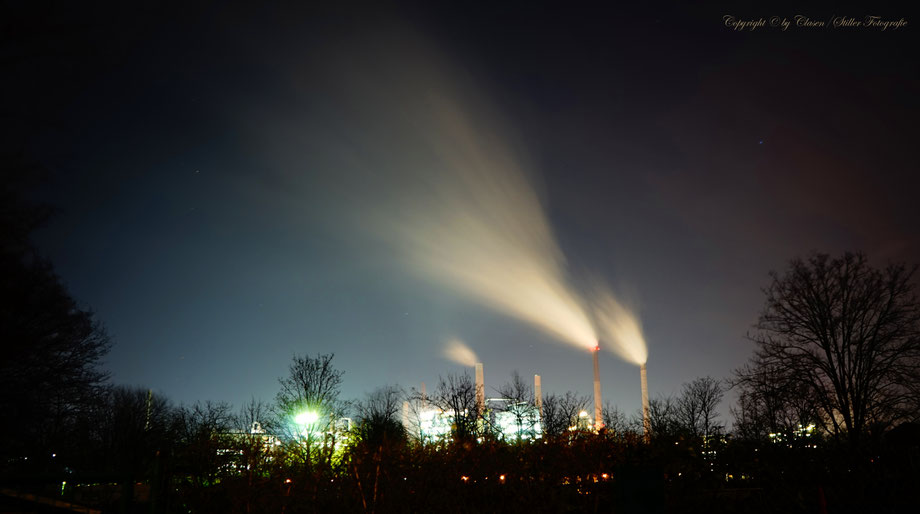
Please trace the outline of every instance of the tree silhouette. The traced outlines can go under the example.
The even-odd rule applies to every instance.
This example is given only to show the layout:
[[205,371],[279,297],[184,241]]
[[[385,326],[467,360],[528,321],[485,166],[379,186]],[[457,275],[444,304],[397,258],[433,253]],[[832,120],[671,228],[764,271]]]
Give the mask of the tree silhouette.
[[[750,399],[758,399],[768,411],[766,417],[775,423],[780,410],[795,409],[793,404],[804,397],[814,404],[820,426],[835,436],[845,436],[852,445],[858,444],[871,428],[883,429],[917,411],[920,376],[920,307],[911,282],[915,269],[901,264],[890,264],[883,269],[872,268],[863,254],[847,253],[835,259],[825,254],[816,254],[806,260],[794,259],[785,274],[771,273],[772,282],[766,290],[766,304],[751,338],[758,347],[750,364],[737,372],[736,382]],[[783,388],[776,391],[763,391],[764,374],[774,374]],[[779,392],[779,398],[768,397]]]
[[500,409],[513,423],[516,430],[516,440],[522,440],[526,436],[531,438],[535,437],[535,429],[540,420],[540,416],[535,404],[533,388],[516,370],[512,374],[511,381],[496,389],[497,394],[502,398],[503,404]]
[[50,263],[38,253],[29,240],[29,235],[47,216],[47,210],[23,203],[13,187],[18,179],[14,175],[25,166],[21,160],[4,158],[0,186],[0,339],[3,343],[3,357],[0,361],[0,411],[16,421],[0,424],[0,455],[14,459],[3,459],[4,465],[30,455],[34,464],[40,462],[39,455],[65,453],[75,427],[77,412],[88,409],[98,396],[108,375],[98,368],[99,361],[110,349],[111,343],[107,333],[91,311],[80,306],[70,295]]
[[649,422],[652,438],[669,437],[674,436],[679,429],[679,425],[676,402],[671,396],[660,396],[649,401]]
[[475,438],[480,431],[476,400],[476,388],[473,378],[467,371],[462,374],[450,374],[446,377],[439,377],[438,384],[434,392],[428,400],[430,404],[440,409],[450,417],[452,424],[452,434],[454,442],[466,442]]
[[294,355],[288,375],[279,379],[281,388],[276,397],[276,405],[283,423],[283,417],[292,418],[302,411],[315,412],[316,422],[323,430],[342,413],[342,406],[339,401],[339,390],[344,372],[333,367],[332,362],[335,354],[319,354],[315,357]]
[[135,484],[138,480],[152,475],[164,447],[169,444],[175,420],[175,411],[166,398],[146,389],[117,386],[108,389],[105,394],[101,418],[97,420],[100,448],[98,458],[106,462],[107,471],[115,473],[119,478],[122,488],[121,501],[126,512],[133,501]]
[[399,416],[402,408],[404,395],[397,386],[383,386],[368,394],[364,400],[356,403],[357,418],[355,427],[353,431],[357,440],[371,446],[377,446],[389,443],[405,443],[407,439],[406,429],[403,425]]
[[774,364],[766,364],[755,357],[738,372],[743,379],[734,381],[739,386],[738,405],[731,410],[735,419],[734,430],[743,439],[767,441],[769,434],[784,434],[783,438],[788,440],[797,429],[817,423],[820,417],[815,400],[809,393],[808,388],[802,385],[801,381],[795,380],[793,370],[781,368]]
[[579,413],[586,410],[590,402],[588,397],[578,395],[568,390],[564,395],[548,394],[543,397],[543,414],[542,427],[545,436],[549,438],[565,437],[569,432],[569,427],[578,426]]
[[698,378],[684,385],[681,396],[676,400],[676,419],[682,431],[692,437],[707,437],[721,430],[722,426],[717,424],[716,419],[718,415],[716,409],[721,402],[724,395],[724,389],[721,382],[708,376]]
[[391,490],[402,485],[397,468],[401,460],[401,455],[407,448],[408,439],[406,430],[399,418],[403,395],[401,390],[395,386],[383,386],[368,394],[364,400],[357,403],[356,408],[358,415],[357,423],[353,431],[354,441],[348,453],[349,478],[354,478],[356,492],[365,511],[372,512],[378,511],[382,505],[386,505]]

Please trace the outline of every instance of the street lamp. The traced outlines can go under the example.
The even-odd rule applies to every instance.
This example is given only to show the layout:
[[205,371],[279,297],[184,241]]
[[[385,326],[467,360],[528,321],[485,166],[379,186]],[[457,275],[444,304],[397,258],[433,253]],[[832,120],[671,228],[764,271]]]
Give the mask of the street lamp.
[[315,412],[311,411],[305,411],[300,413],[295,416],[294,421],[299,425],[311,425],[315,423],[319,419],[319,415]]

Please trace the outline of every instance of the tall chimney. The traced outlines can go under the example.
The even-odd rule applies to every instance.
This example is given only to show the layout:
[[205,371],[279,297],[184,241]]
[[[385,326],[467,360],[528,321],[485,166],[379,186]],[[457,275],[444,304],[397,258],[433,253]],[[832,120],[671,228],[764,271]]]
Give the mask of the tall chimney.
[[535,405],[539,413],[540,418],[542,421],[543,411],[542,392],[541,383],[541,379],[540,375],[536,374],[534,376],[534,385]]
[[648,395],[647,372],[646,364],[644,363],[640,365],[641,390],[642,398],[643,420],[644,433],[647,440],[650,436],[651,429],[650,424],[649,399]]
[[484,411],[485,402],[484,393],[484,380],[483,363],[475,363],[475,377],[476,397],[477,413],[480,418]]
[[594,348],[593,353],[594,380],[595,426],[596,431],[604,427],[602,415],[602,403],[601,388],[599,374],[599,366],[598,357],[600,349],[599,345]]

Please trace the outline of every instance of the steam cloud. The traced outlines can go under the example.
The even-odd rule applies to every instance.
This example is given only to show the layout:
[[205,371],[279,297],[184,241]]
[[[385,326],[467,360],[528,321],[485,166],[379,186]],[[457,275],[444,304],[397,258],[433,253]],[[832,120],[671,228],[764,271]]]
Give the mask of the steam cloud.
[[647,346],[643,335],[642,328],[636,315],[620,301],[606,288],[598,287],[593,298],[594,318],[596,322],[604,344],[624,359],[629,362],[641,365],[646,363],[648,356]]
[[[253,132],[274,155],[295,157],[281,167],[298,170],[299,162],[306,155],[314,173],[281,177],[288,182],[306,180],[305,188],[324,193],[310,202],[311,219],[326,219],[348,243],[377,259],[388,257],[407,273],[462,294],[475,301],[534,326],[557,339],[584,349],[593,348],[598,339],[595,327],[602,329],[618,354],[633,362],[645,361],[640,324],[609,294],[589,309],[568,281],[566,260],[554,236],[534,179],[527,172],[534,169],[522,144],[468,76],[446,65],[447,59],[431,49],[431,42],[401,30],[348,39],[324,49],[322,61],[312,63],[310,76],[296,79],[306,90],[306,105],[297,106],[312,115],[287,124],[273,119],[249,124],[255,127],[273,126],[278,130]],[[458,362],[471,362],[460,343],[447,346],[447,356]],[[368,241],[379,245],[368,253]]]
[[471,348],[462,341],[456,338],[447,341],[447,345],[444,351],[444,356],[454,362],[463,366],[470,367],[474,366],[478,362],[478,358]]
[[580,300],[567,284],[564,257],[557,244],[536,189],[525,171],[530,165],[502,121],[482,98],[475,96],[476,87],[465,76],[443,66],[445,59],[422,50],[431,44],[391,36],[385,41],[341,60],[364,65],[339,72],[345,78],[338,91],[345,108],[341,112],[350,117],[348,127],[341,127],[345,139],[326,146],[345,150],[335,160],[342,165],[337,176],[350,210],[345,212],[360,232],[383,244],[411,274],[454,290],[494,309],[524,321],[562,340],[584,348],[592,347],[598,338]]

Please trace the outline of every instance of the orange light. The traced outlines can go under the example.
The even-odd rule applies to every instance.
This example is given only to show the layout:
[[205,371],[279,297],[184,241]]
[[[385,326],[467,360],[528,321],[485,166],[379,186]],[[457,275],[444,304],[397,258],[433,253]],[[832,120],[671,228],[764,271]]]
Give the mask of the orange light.
[[608,479],[608,475],[609,474],[605,473],[601,475],[604,480]]
[[467,476],[461,476],[461,480],[465,482],[469,480],[469,477]]
[[499,479],[501,480],[499,481],[504,481],[505,479],[505,475],[500,475]]
[[292,482],[293,481],[289,478],[287,479],[285,479],[285,483],[288,484]]

